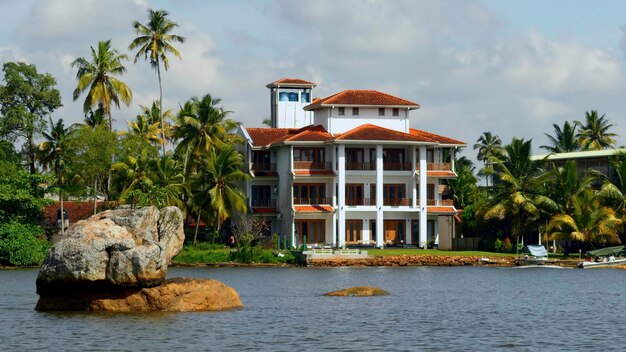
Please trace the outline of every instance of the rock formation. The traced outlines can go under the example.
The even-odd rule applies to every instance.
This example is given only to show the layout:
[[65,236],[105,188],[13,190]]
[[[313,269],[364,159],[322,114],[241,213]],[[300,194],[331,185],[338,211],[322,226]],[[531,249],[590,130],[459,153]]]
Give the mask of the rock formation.
[[[184,238],[182,213],[177,207],[168,207],[158,210],[155,206],[136,209],[126,208],[105,211],[72,225],[56,244],[48,252],[37,278],[37,293],[41,296],[36,310],[101,310],[128,311],[165,310],[170,311],[227,309],[241,307],[241,303],[237,294],[233,289],[213,280],[174,279],[164,282],[171,259],[182,249]],[[227,301],[215,305],[215,299],[227,299]]]
[[384,296],[390,293],[377,287],[369,286],[357,286],[353,287],[326,293],[324,296],[332,296],[353,297],[376,296]]

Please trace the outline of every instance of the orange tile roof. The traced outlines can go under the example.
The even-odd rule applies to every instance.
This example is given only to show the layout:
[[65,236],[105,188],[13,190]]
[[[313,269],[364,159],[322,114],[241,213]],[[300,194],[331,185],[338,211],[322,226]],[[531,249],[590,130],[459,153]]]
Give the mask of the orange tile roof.
[[427,212],[440,213],[444,213],[455,214],[456,212],[453,206],[428,206],[427,208]]
[[295,78],[283,78],[276,81],[270,83],[265,86],[268,87],[273,87],[281,85],[296,86],[309,86],[314,87],[318,84],[301,79]]
[[430,176],[456,176],[456,174],[454,172],[450,171],[427,171],[427,175]]
[[274,207],[252,207],[253,212],[256,213],[276,213],[276,208]]
[[421,130],[410,128],[409,133],[412,135],[432,141],[437,142],[443,144],[455,144],[466,145],[464,142],[447,137],[428,132]]
[[303,109],[310,110],[318,108],[324,105],[356,105],[361,106],[365,105],[370,106],[399,106],[411,108],[420,108],[419,104],[381,92],[374,90],[345,90],[335,94],[315,101]]
[[331,140],[332,136],[321,126],[317,125],[311,125],[301,128],[247,128],[246,130],[252,140],[253,146],[260,147],[270,146],[270,145],[287,141],[293,142],[312,141],[318,141],[322,142]]
[[297,175],[334,175],[334,171],[330,170],[317,170],[304,169],[300,170],[294,170],[294,174]]
[[294,207],[296,212],[333,212],[334,210],[333,206],[329,205],[295,205]]
[[[365,124],[336,136],[335,140],[365,140],[372,141],[374,140],[378,141],[382,140],[389,141],[401,141],[424,142],[425,140],[410,134],[405,133],[390,129],[385,128],[371,124]],[[425,141],[430,142],[430,139]]]

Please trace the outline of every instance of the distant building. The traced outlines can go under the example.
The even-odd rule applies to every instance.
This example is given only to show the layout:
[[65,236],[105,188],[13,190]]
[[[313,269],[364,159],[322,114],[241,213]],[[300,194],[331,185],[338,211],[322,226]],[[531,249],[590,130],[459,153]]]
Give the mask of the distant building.
[[420,108],[419,104],[374,90],[346,90],[325,98],[311,100],[312,91],[316,84],[299,79],[282,79],[266,85],[270,90],[271,128],[247,128],[241,125],[238,132],[247,142],[242,151],[253,179],[245,184],[249,205],[254,213],[266,216],[274,232],[291,237],[292,242],[302,243],[305,237],[308,245],[329,245],[337,247],[353,244],[375,245],[381,247],[385,245],[412,244],[423,248],[430,242],[438,243],[440,249],[450,249],[454,232],[456,211],[446,181],[455,178],[454,159],[457,148],[465,146],[464,142],[410,127],[410,112]]
[[610,179],[615,180],[616,174],[614,169],[609,161],[610,157],[622,153],[626,153],[626,148],[622,148],[620,149],[614,149],[587,151],[581,151],[565,153],[557,153],[531,156],[531,159],[536,160],[546,159],[547,161],[552,162],[558,167],[564,166],[566,162],[571,160],[575,162],[580,175],[585,175],[591,170],[596,170],[609,177]]

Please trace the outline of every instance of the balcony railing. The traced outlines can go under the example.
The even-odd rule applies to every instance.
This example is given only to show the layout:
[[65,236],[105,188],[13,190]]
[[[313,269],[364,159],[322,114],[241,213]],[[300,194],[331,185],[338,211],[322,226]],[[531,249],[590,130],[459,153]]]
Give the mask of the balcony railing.
[[[427,163],[427,171],[452,171],[452,164],[450,163]],[[418,166],[419,168],[419,163]]]
[[325,162],[303,161],[294,161],[294,169],[299,170],[326,170],[331,171],[332,169],[332,163],[330,162]]
[[383,162],[383,168],[384,170],[397,171],[411,171],[412,169],[411,163],[388,162],[387,162]]
[[412,204],[412,199],[410,198],[385,198],[383,204],[386,206],[411,206]]
[[[427,199],[426,203],[428,207],[429,206],[452,206],[454,205],[454,201],[450,199],[445,200]],[[419,200],[416,202],[419,203]]]
[[376,163],[364,162],[347,162],[346,165],[346,170],[360,170],[367,171],[376,170]]
[[374,198],[362,198],[358,199],[346,199],[346,205],[349,206],[375,206],[376,204],[376,199]]
[[294,197],[293,200],[293,204],[298,205],[328,205],[332,204],[332,198],[324,197],[299,198]]
[[274,163],[251,163],[251,170],[255,172],[275,172],[276,170],[276,164]]
[[251,207],[276,207],[276,199],[253,199],[249,202],[251,203]]

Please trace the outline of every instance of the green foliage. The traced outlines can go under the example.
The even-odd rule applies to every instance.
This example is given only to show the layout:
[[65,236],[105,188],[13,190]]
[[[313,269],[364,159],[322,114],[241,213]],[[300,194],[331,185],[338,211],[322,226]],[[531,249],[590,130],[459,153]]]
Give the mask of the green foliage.
[[45,118],[58,108],[62,106],[60,93],[55,87],[57,82],[51,75],[38,73],[35,65],[28,65],[22,62],[8,62],[3,65],[4,79],[5,84],[0,86],[0,138],[6,139],[13,142],[18,138],[22,138],[26,141],[24,146],[30,173],[35,174],[35,156],[37,149],[34,140],[39,137],[45,128]]
[[600,150],[613,147],[616,143],[614,138],[618,135],[609,131],[614,125],[609,123],[604,114],[598,118],[598,112],[595,110],[585,112],[585,122],[577,121],[573,122],[579,131],[577,135],[578,141],[582,150]]
[[13,221],[25,224],[37,224],[42,218],[43,207],[53,202],[44,198],[45,189],[44,185],[52,181],[51,177],[38,174],[31,175],[21,169],[17,169],[12,173],[6,174],[0,173],[0,224]]
[[220,245],[215,245],[219,248],[213,248],[213,246],[205,246],[205,243],[199,243],[195,245],[185,245],[181,251],[173,260],[176,263],[194,264],[195,263],[217,263],[228,262],[229,260],[230,251],[222,246]]
[[49,243],[44,239],[42,227],[34,225],[24,225],[14,221],[7,223],[0,223],[0,265],[25,266],[39,265],[43,260],[49,247]]

